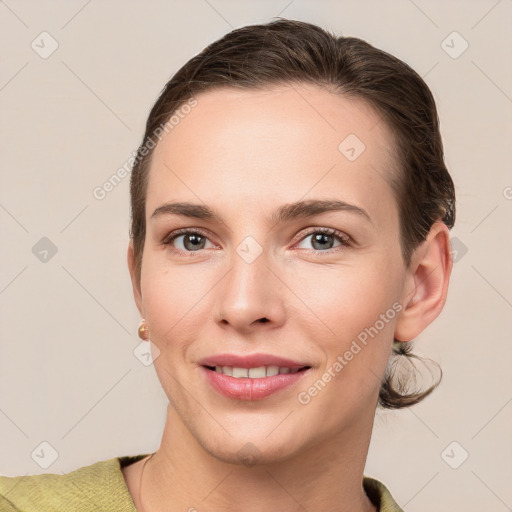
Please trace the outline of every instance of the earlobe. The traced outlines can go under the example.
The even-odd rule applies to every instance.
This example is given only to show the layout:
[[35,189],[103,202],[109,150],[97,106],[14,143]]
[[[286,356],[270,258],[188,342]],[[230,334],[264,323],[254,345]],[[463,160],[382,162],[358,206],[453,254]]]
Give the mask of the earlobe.
[[140,276],[138,275],[135,256],[133,247],[133,243],[134,242],[130,241],[127,252],[127,258],[129,271],[132,284],[133,293],[135,302],[138,310],[141,316],[144,317],[143,305],[141,289],[140,282]]
[[397,320],[395,328],[395,338],[400,341],[410,341],[422,332],[441,312],[446,301],[449,281],[453,264],[450,243],[449,229],[443,222],[437,221],[431,228],[426,240],[419,245],[413,254],[404,286],[402,301],[404,308]]

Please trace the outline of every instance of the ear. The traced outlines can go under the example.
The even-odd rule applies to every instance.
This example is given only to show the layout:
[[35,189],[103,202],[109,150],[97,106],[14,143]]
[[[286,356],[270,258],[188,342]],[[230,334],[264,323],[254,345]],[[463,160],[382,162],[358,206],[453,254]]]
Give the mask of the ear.
[[133,242],[131,240],[128,246],[127,257],[129,271],[131,279],[134,298],[137,308],[142,318],[144,318],[143,304],[142,297],[140,282],[140,276],[137,271],[135,258],[133,246]]
[[449,231],[448,227],[442,221],[437,221],[431,228],[424,242],[419,245],[413,253],[405,281],[401,303],[405,306],[397,320],[395,327],[395,338],[400,341],[410,341],[422,332],[441,312],[446,301],[448,286],[453,264]]

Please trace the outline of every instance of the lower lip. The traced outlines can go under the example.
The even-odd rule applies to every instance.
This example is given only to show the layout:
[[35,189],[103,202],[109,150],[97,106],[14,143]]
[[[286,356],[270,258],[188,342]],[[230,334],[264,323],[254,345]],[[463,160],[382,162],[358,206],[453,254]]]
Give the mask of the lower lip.
[[308,369],[291,374],[283,374],[262,378],[236,378],[202,367],[208,381],[217,392],[229,398],[248,401],[252,401],[261,400],[298,382],[308,371]]

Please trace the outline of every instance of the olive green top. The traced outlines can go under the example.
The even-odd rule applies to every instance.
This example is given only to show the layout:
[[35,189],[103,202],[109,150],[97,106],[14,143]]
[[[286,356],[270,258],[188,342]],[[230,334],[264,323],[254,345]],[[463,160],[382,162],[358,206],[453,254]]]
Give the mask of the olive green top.
[[[121,468],[137,461],[149,454],[118,457],[94,463],[65,474],[46,474],[11,477],[0,476],[0,512],[137,512],[133,501],[126,485]],[[385,485],[375,479],[365,476],[362,481],[364,490],[379,512],[404,512],[396,503]]]

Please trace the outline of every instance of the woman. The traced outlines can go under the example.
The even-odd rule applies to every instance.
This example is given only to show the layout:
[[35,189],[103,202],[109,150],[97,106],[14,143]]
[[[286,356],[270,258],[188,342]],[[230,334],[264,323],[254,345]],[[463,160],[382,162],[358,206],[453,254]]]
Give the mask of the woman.
[[359,39],[334,36],[311,24],[283,19],[232,31],[186,63],[170,80],[151,111],[131,176],[132,221],[128,260],[135,301],[141,316],[140,337],[151,343],[155,369],[169,402],[162,442],[157,452],[102,461],[64,475],[42,475],[0,479],[3,510],[217,511],[306,510],[360,512],[401,510],[384,484],[363,474],[376,407],[397,408],[411,406],[426,397],[440,382],[423,391],[412,389],[402,374],[396,383],[398,362],[410,356],[410,342],[442,312],[452,267],[449,234],[455,216],[453,183],[445,166],[435,102],[425,83],[408,65]]

